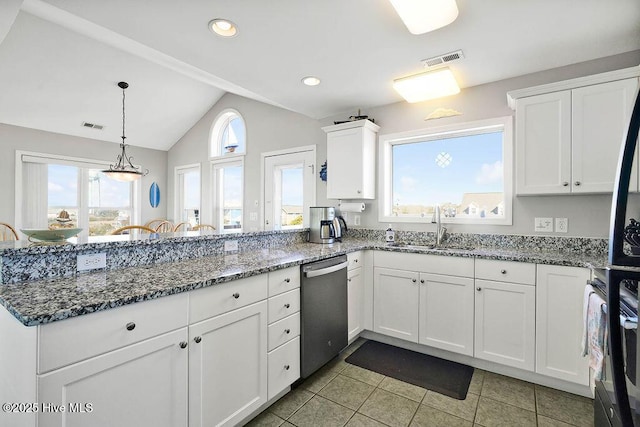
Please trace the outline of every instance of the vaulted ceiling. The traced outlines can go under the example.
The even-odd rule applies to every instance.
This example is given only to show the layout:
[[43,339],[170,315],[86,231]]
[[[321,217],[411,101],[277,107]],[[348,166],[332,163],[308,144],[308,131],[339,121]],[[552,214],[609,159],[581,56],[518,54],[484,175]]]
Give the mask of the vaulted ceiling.
[[[360,109],[402,101],[390,85],[394,79],[425,70],[419,60],[461,49],[465,58],[449,65],[462,88],[640,49],[640,3],[636,0],[538,0],[534,1],[458,0],[459,17],[449,26],[418,36],[409,33],[388,0],[332,0],[312,1],[290,0],[190,0],[186,2],[171,0],[3,0],[0,4],[0,122],[59,133],[118,142],[121,134],[121,92],[116,82],[127,81],[127,141],[134,145],[167,150],[228,91],[319,119],[338,114],[353,115]],[[228,18],[239,26],[239,35],[228,39],[217,37],[206,26],[214,18]],[[304,86],[300,80],[307,75],[318,76],[323,82],[317,87]],[[105,126],[102,131],[82,126],[83,121]]]

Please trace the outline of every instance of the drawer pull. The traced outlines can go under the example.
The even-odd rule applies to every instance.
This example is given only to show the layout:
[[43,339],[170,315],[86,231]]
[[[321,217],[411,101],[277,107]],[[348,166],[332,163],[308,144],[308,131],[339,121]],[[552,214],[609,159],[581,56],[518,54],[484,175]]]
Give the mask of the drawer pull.
[[561,184],[566,187],[569,185],[569,182],[565,181]]
[[235,292],[232,296],[236,299],[238,299],[240,295],[240,294],[236,292],[236,294]]
[[290,329],[286,329],[283,331],[287,334],[289,334],[291,332]]
[[126,324],[126,329],[129,331],[131,331],[135,329],[136,325],[134,322],[130,322]]
[[573,184],[576,186],[580,186],[581,184],[581,182],[579,181],[577,181]]
[[504,269],[502,269],[501,272],[501,274],[505,274],[508,272]]
[[290,278],[286,278],[283,280],[287,283],[290,283],[291,279],[290,281]]
[[355,259],[354,262],[357,263],[358,263],[358,259]]
[[284,307],[288,309],[289,307],[290,309],[290,305],[291,304],[288,303],[284,304]]
[[200,336],[196,336],[194,339],[194,340],[196,343],[200,343],[202,339]]
[[291,369],[290,368],[290,365],[284,365],[284,369],[287,370]]
[[481,287],[477,287],[476,289],[477,291],[481,291],[482,288]]
[[179,343],[180,348],[185,349],[188,345],[189,344],[185,341],[183,341]]

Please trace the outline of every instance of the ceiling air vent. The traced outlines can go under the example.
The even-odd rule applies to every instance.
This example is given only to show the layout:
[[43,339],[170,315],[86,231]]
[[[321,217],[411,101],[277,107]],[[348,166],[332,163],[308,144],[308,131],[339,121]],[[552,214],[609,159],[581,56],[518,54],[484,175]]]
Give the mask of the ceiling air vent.
[[465,58],[461,49],[456,51],[423,60],[421,61],[427,69],[428,68],[433,67],[444,64],[459,60]]
[[87,122],[83,122],[82,125],[84,127],[91,128],[99,130],[102,130],[104,126]]

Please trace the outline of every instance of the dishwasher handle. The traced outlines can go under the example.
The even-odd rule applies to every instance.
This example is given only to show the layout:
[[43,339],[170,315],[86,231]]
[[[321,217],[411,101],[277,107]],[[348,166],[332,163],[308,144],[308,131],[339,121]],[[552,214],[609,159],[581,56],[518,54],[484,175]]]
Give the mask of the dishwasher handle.
[[305,272],[305,277],[310,278],[324,275],[329,274],[347,267],[348,266],[348,262],[342,262],[342,263],[328,267],[316,270],[313,270]]

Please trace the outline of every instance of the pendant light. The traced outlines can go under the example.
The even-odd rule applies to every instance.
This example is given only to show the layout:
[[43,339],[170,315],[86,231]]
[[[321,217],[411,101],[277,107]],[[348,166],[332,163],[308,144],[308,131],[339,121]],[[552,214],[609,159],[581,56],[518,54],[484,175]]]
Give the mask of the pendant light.
[[411,34],[417,35],[432,31],[445,26],[453,22],[458,17],[458,10],[456,0],[390,0],[391,3]]
[[123,93],[122,98],[122,143],[120,144],[121,150],[121,154],[118,155],[115,165],[110,165],[109,169],[101,171],[110,178],[118,181],[129,182],[134,181],[148,174],[148,169],[141,170],[141,168],[134,166],[132,162],[133,157],[129,157],[126,153],[125,134],[125,90],[130,86],[125,82],[119,82],[118,85],[122,90]]

